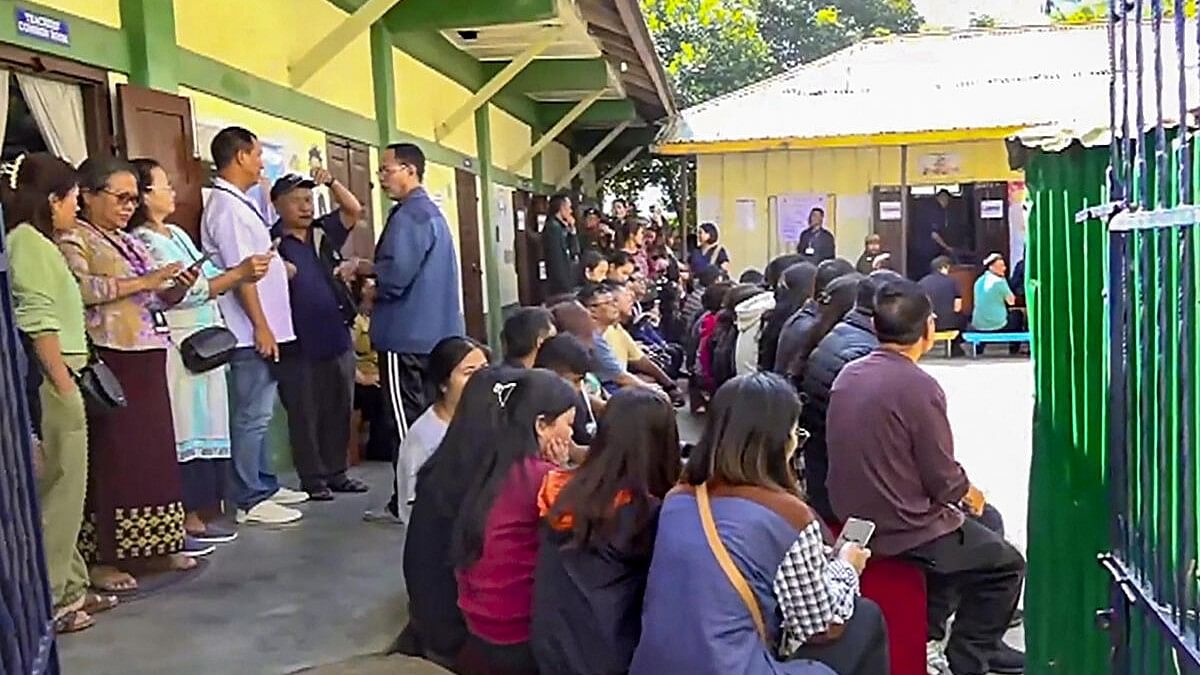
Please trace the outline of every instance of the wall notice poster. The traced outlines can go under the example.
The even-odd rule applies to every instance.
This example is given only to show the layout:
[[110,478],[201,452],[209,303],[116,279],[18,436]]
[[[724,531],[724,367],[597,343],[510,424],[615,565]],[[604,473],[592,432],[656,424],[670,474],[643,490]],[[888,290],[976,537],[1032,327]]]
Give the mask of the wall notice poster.
[[878,206],[880,221],[897,221],[902,220],[903,214],[903,209],[901,201],[881,201]]
[[1004,200],[983,200],[980,205],[980,215],[981,219],[1002,219],[1004,216]]
[[753,199],[738,199],[735,203],[735,213],[737,227],[744,231],[751,232],[757,230],[757,202]]
[[[808,226],[810,215],[814,209],[820,209],[828,213],[827,202],[828,198],[827,194],[788,194],[779,196],[776,201],[777,205],[778,231],[780,242],[787,249],[792,249],[799,240],[801,234]],[[833,230],[833,223],[826,220],[825,225],[826,229]]]
[[919,172],[922,177],[939,177],[954,176],[962,173],[960,156],[954,153],[928,153],[919,157]]

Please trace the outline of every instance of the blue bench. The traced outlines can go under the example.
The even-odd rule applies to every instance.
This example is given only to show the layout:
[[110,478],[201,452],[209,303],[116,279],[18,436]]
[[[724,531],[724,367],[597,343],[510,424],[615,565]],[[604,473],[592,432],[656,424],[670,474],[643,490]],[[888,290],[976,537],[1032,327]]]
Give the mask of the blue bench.
[[973,357],[977,357],[978,353],[978,346],[982,344],[1017,343],[1023,343],[1028,344],[1031,338],[1029,331],[1011,332],[991,332],[987,333],[966,331],[962,333],[962,337],[963,341],[971,344]]

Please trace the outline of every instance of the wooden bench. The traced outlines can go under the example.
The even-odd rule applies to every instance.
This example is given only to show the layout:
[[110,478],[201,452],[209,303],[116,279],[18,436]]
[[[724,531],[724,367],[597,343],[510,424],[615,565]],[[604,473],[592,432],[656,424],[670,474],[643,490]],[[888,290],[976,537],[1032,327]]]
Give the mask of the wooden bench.
[[935,332],[934,337],[935,344],[940,343],[944,345],[946,358],[951,358],[952,345],[953,341],[959,336],[960,331],[956,330],[948,330],[948,331]]
[[969,331],[962,334],[963,340],[972,346],[971,352],[973,357],[977,357],[978,353],[978,346],[984,344],[1017,343],[1022,343],[1029,344],[1031,340],[1029,331],[1013,332],[992,332],[986,333]]

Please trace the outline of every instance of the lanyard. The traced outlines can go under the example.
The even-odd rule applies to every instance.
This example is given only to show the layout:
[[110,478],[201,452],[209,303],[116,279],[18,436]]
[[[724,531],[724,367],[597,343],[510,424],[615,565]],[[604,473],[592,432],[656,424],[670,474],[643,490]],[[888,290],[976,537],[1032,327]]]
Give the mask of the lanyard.
[[270,229],[270,225],[259,209],[242,194],[240,194],[221,185],[217,185],[212,189],[224,192],[232,196],[245,206],[250,209],[267,228]]
[[107,233],[89,222],[80,220],[91,229],[102,236],[107,242],[111,246],[117,251],[120,256],[126,260],[135,276],[143,276],[152,270],[146,263],[146,261],[133,254],[124,244],[119,242]]

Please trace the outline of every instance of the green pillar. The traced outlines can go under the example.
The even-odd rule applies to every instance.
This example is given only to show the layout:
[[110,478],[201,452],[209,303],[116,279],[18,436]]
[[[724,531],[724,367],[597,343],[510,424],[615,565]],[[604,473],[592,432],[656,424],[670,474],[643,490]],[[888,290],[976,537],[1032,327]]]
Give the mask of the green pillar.
[[[532,167],[532,180],[535,191],[540,192],[545,189],[544,180],[543,153],[540,152],[531,159]],[[530,141],[531,145],[537,141],[545,130],[535,126],[531,126],[531,140]]]
[[[397,112],[396,88],[391,35],[381,20],[370,27],[370,47],[375,116],[378,129],[378,146],[382,157],[382,151],[396,138]],[[379,194],[380,203],[378,207],[385,216],[390,212],[393,204],[385,192],[380,189]]]
[[176,44],[175,21],[172,0],[120,0],[119,8],[122,24],[129,41],[131,64],[129,78],[132,84],[175,94],[179,84],[178,49]]
[[499,261],[496,256],[496,225],[493,221],[493,172],[489,109],[491,105],[483,105],[475,111],[475,125],[477,140],[477,156],[479,169],[482,237],[481,242],[485,273],[484,285],[488,308],[487,316],[488,342],[494,353],[500,353],[501,348],[500,335],[503,323],[502,306],[499,290]]

